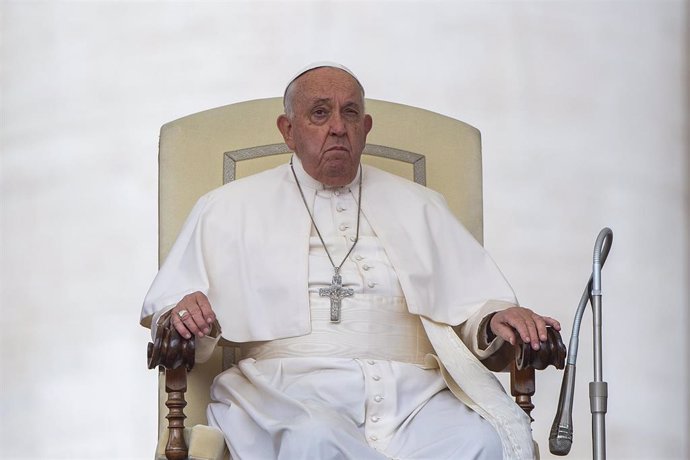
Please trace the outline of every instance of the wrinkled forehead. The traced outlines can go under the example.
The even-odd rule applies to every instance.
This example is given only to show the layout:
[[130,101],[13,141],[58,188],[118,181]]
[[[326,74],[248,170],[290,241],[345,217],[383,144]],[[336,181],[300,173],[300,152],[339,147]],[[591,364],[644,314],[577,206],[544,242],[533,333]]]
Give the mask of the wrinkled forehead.
[[363,101],[363,94],[360,87],[352,77],[340,70],[327,68],[322,68],[307,73],[294,82],[294,86],[291,90],[293,99],[297,102],[313,102],[317,100],[334,102],[338,99],[341,103],[350,102],[361,104]]

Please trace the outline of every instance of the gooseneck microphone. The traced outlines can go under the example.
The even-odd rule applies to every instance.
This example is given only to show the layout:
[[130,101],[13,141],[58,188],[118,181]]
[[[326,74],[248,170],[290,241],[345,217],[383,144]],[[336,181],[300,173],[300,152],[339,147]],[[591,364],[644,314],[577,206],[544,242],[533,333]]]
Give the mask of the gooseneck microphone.
[[575,372],[576,368],[575,364],[568,363],[565,370],[559,398],[558,409],[550,432],[549,443],[549,449],[552,454],[562,456],[567,455],[571,449],[573,437],[573,431],[572,412],[574,397]]
[[[603,417],[606,411],[606,382],[602,382],[601,359],[601,271],[610,250],[613,238],[613,232],[608,228],[604,228],[600,232],[595,243],[592,273],[581,297],[576,313],[569,345],[567,363],[562,382],[557,412],[550,432],[549,443],[549,451],[555,455],[564,456],[568,454],[572,446],[573,436],[572,410],[573,406],[577,355],[579,340],[579,332],[582,319],[588,301],[592,303],[594,318],[594,368],[595,382],[590,382],[590,402],[593,419],[593,441],[594,458],[601,459],[605,458],[604,422]],[[591,387],[595,387],[594,394]]]

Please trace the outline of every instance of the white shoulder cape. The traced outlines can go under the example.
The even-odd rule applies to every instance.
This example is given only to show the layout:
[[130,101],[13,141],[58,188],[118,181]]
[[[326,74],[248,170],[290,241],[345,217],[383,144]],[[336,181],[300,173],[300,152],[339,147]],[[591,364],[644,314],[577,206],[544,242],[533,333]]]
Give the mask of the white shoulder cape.
[[[205,195],[197,202],[148,293],[142,312],[142,319],[177,302],[185,295],[195,291],[205,292],[222,326],[224,338],[234,342],[269,340],[310,333],[308,293],[308,254],[311,223],[287,164],[259,174],[232,182]],[[458,325],[490,299],[516,304],[513,291],[486,252],[452,214],[441,195],[422,186],[366,165],[363,172],[362,210],[381,242],[398,275],[410,312],[443,324]],[[314,190],[306,188],[307,200],[312,202]]]
[[[311,331],[308,295],[308,259],[311,222],[287,164],[231,183],[210,192],[198,200],[147,294],[141,314],[142,320],[176,303],[186,294],[200,290],[207,295],[223,330],[222,337],[233,342],[270,340],[307,334]],[[492,423],[502,440],[505,459],[534,459],[529,419],[505,393],[500,383],[467,348],[450,327],[461,324],[488,302],[517,304],[513,291],[488,254],[452,214],[441,195],[427,188],[372,167],[363,166],[362,210],[381,242],[397,273],[410,313],[419,314],[437,355],[428,358],[437,361],[451,390],[464,402]],[[305,188],[307,202],[313,201],[314,189]]]

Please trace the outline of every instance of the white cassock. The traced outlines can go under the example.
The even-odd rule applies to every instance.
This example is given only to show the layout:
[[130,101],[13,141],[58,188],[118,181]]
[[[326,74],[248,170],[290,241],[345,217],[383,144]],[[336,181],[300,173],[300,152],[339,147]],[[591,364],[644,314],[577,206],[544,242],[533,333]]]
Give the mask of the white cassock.
[[[478,344],[478,325],[487,314],[516,303],[511,289],[485,251],[453,217],[438,193],[367,166],[363,167],[362,210],[359,242],[342,267],[343,285],[356,293],[342,301],[341,323],[329,322],[330,300],[318,295],[319,288],[330,285],[334,270],[310,221],[288,165],[228,184],[199,199],[147,296],[141,317],[166,312],[190,291],[206,292],[222,326],[224,339],[241,343],[244,360],[215,379],[208,421],[223,430],[234,458],[337,458],[337,451],[345,458],[497,458],[534,458],[528,417],[505,393],[501,385],[479,361],[501,347],[500,338],[483,350]],[[294,166],[309,205],[336,265],[342,261],[356,235],[358,178],[349,186],[328,190],[305,173],[296,157]],[[461,341],[449,325],[460,325]]]

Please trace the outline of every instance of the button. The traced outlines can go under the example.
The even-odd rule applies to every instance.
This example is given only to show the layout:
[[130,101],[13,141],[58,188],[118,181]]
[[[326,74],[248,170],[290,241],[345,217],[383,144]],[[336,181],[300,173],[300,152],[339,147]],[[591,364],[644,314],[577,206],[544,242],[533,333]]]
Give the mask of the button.
[[355,236],[352,236],[348,239],[352,242],[356,241],[356,240]]
[[374,398],[374,401],[377,402],[381,402],[384,398],[380,395],[376,395]]
[[376,416],[373,416],[369,419],[373,422],[376,423],[381,420],[380,417]]
[[338,212],[342,212],[346,210],[346,208],[345,208],[341,205],[337,205],[336,209]]
[[371,378],[375,381],[378,381],[382,378],[378,375],[375,375]]
[[369,281],[367,284],[368,287],[370,288],[374,288],[376,285],[376,283],[372,281]]
[[370,365],[374,365],[375,363],[375,361],[373,360],[369,360],[366,362]]
[[365,263],[362,267],[363,270],[367,271],[371,269],[372,267],[366,264]]
[[339,196],[340,194],[340,190],[335,190],[334,193],[335,196]]
[[358,254],[355,256],[355,260],[360,261],[364,259],[364,257]]
[[349,226],[345,224],[341,224],[339,227],[340,230],[343,231],[347,230],[349,227]]
[[371,435],[369,438],[370,440],[375,442],[376,440],[377,442],[378,438],[376,435]]

